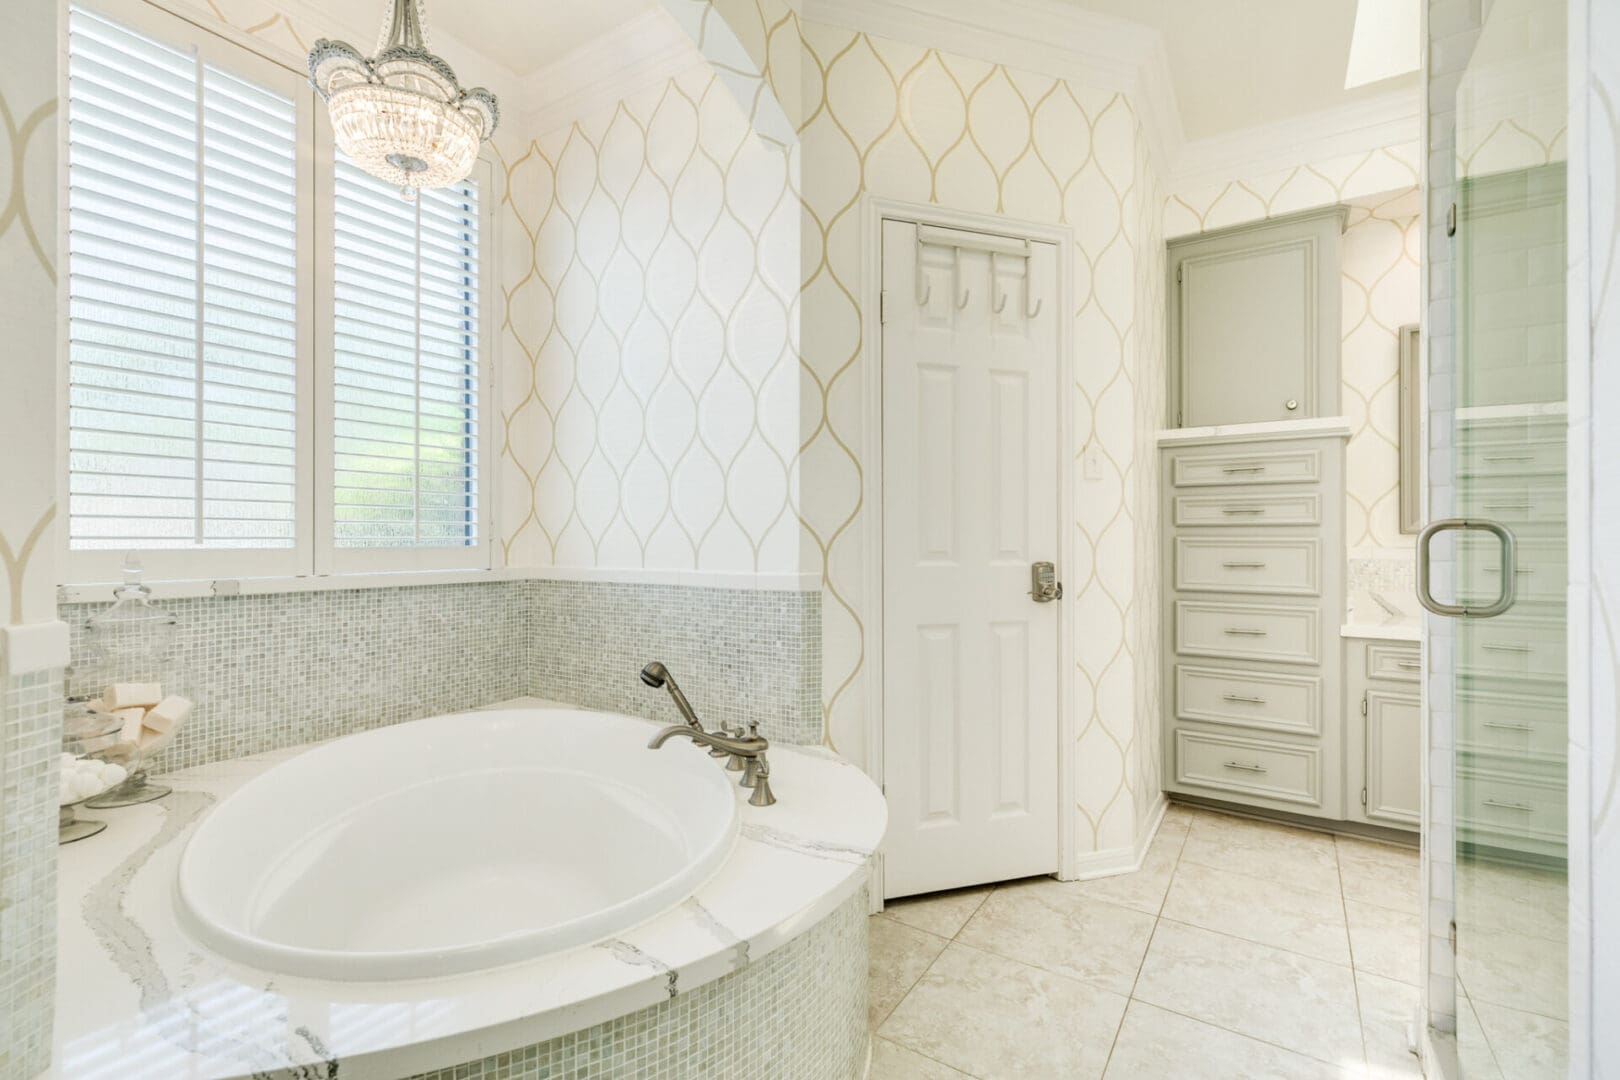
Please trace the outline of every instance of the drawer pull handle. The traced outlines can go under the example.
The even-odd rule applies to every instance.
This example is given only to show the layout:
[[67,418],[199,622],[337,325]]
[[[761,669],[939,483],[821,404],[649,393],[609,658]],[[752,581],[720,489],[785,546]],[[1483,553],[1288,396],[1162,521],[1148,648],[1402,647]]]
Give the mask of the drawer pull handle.
[[1245,763],[1234,761],[1228,761],[1223,764],[1228,768],[1258,773],[1264,773],[1268,770],[1263,766],[1257,763]]
[[1497,503],[1495,504],[1485,504],[1484,509],[1492,511],[1499,511],[1508,510],[1529,512],[1532,508],[1531,503]]
[[1265,472],[1265,466],[1247,466],[1237,467],[1224,467],[1221,471],[1225,474],[1238,474],[1261,473]]
[[1526,723],[1518,723],[1502,721],[1488,721],[1483,721],[1483,726],[1489,728],[1522,732],[1529,732],[1533,730],[1532,724]]
[[1421,662],[1416,660],[1401,659],[1396,661],[1397,666],[1404,670],[1421,670]]
[[1264,515],[1265,509],[1261,507],[1223,507],[1222,512],[1227,515]]
[[1257,562],[1229,561],[1223,563],[1223,567],[1227,569],[1265,569],[1267,564],[1263,562]]
[[1235,703],[1242,703],[1262,705],[1266,703],[1266,699],[1258,696],[1229,693],[1223,695],[1225,701]]
[[1484,459],[1487,463],[1518,463],[1529,462],[1533,460],[1532,455],[1505,455],[1491,456],[1487,455]]
[[[1520,567],[1515,569],[1515,575],[1529,575],[1535,572],[1533,568]],[[1495,566],[1483,567],[1482,572],[1488,574],[1498,574],[1501,572],[1500,567]]]
[[1523,644],[1508,644],[1486,643],[1480,646],[1483,651],[1504,652],[1522,654],[1528,654],[1532,652],[1531,646]]
[[1507,810],[1526,813],[1533,812],[1534,808],[1531,804],[1498,800],[1493,798],[1487,798],[1482,801],[1484,805]]
[[1262,629],[1253,628],[1229,627],[1224,629],[1225,634],[1233,636],[1245,636],[1260,637],[1267,636],[1268,632]]

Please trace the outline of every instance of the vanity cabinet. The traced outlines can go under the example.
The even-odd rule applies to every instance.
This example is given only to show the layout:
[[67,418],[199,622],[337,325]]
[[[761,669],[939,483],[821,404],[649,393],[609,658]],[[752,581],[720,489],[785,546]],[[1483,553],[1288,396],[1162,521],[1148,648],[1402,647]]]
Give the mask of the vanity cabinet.
[[1164,541],[1165,735],[1163,744],[1165,788],[1173,792],[1322,818],[1341,819],[1344,812],[1338,628],[1344,606],[1343,467],[1345,430],[1319,424],[1308,432],[1263,435],[1167,432],[1161,440]]
[[[1341,301],[1340,244],[1346,210],[1335,207],[1205,233],[1168,243],[1167,330],[1170,355],[1169,426],[1178,428],[1288,420],[1338,415],[1340,394]],[[1275,469],[1285,476],[1289,462],[1277,461]]]
[[1349,794],[1346,818],[1364,823],[1416,831],[1421,823],[1421,789],[1422,733],[1420,689],[1422,668],[1419,644],[1411,642],[1351,638],[1345,640],[1346,789]]

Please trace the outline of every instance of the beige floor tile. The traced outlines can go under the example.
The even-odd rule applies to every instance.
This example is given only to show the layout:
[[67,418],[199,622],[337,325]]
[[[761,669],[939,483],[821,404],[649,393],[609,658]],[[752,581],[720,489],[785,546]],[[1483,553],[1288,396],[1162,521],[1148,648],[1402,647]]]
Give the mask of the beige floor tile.
[[869,971],[868,984],[869,1022],[874,1028],[883,1021],[944,949],[947,940],[879,915],[869,919]]
[[1289,884],[1296,888],[1340,896],[1339,874],[1331,835],[1205,811],[1199,813],[1192,823],[1180,859]]
[[1458,908],[1466,925],[1482,926],[1555,941],[1567,941],[1568,911],[1567,879],[1565,873],[1487,863],[1472,862],[1458,865],[1455,876]]
[[1503,1080],[1502,1074],[1496,1063],[1495,1057],[1485,1037],[1472,1004],[1464,994],[1460,994],[1458,1002],[1459,1015],[1458,1019],[1457,1052],[1463,1075],[1469,1080]]
[[881,1036],[984,1080],[1028,1080],[1032,1078],[1086,1079],[1100,1077],[1128,999],[1088,984],[953,942],[879,1029]]
[[1394,845],[1341,836],[1335,838],[1344,896],[1348,899],[1415,914],[1421,913],[1421,871],[1418,850]]
[[1420,1061],[1409,1049],[1408,1028],[1417,1022],[1421,991],[1415,986],[1357,971],[1356,979],[1369,1077],[1373,1080],[1423,1080]]
[[991,893],[993,886],[980,886],[971,888],[935,893],[889,901],[885,905],[884,914],[897,921],[945,938],[953,937]]
[[1105,1074],[1107,1080],[1345,1080],[1346,1075],[1336,1066],[1133,1000],[1128,1009]]
[[1485,1003],[1560,1019],[1567,1017],[1567,952],[1564,944],[1459,922],[1457,938],[1457,972],[1477,1010]]
[[1235,873],[1192,862],[1183,862],[1177,867],[1162,913],[1162,917],[1345,965],[1351,962],[1342,901],[1337,896],[1303,890],[1265,878]]
[[1568,1070],[1567,1050],[1569,1039],[1569,1027],[1564,1021],[1474,1000],[1473,1004],[1480,1025],[1503,1076],[1512,1080],[1563,1080]]
[[1267,1042],[1344,1066],[1360,1066],[1362,1044],[1351,968],[1166,920],[1160,920],[1133,993],[1137,999]]
[[885,1039],[874,1037],[871,1068],[866,1080],[974,1080],[970,1076]]
[[961,930],[956,940],[999,955],[1078,979],[1128,996],[1156,922],[1152,914],[1090,898],[1072,884],[1047,879],[1032,880],[998,888]]
[[1417,986],[1421,984],[1421,952],[1422,930],[1420,916],[1391,909],[1345,900],[1345,908],[1348,921],[1353,963],[1358,972],[1384,977]]
[[1162,826],[1160,833],[1150,845],[1140,869],[1131,873],[1067,883],[1069,887],[1090,898],[1129,907],[1152,914],[1158,914],[1168,889],[1185,837],[1182,831],[1166,831]]
[[1189,805],[1171,802],[1167,807],[1160,825],[1160,834],[1186,834],[1192,822],[1197,815],[1197,810]]

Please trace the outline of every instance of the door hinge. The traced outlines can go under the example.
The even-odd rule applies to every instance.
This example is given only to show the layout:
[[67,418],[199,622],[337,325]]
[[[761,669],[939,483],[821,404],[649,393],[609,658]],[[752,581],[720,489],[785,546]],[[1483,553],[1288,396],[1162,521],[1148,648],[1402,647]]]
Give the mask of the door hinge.
[[1360,801],[1364,811],[1368,805],[1368,789],[1364,786],[1360,792]]
[[1448,237],[1455,236],[1457,231],[1457,207],[1454,201],[1448,207],[1446,215],[1446,229]]
[[1369,715],[1369,709],[1368,696],[1364,693],[1361,703],[1360,708],[1361,715],[1365,717]]
[[1452,954],[1455,956],[1457,952],[1457,924],[1454,919],[1449,923],[1448,932],[1448,943]]
[[880,325],[885,324],[888,320],[888,290],[880,291],[879,317]]
[[1178,284],[1183,283],[1183,267],[1178,264],[1176,272],[1176,279]]

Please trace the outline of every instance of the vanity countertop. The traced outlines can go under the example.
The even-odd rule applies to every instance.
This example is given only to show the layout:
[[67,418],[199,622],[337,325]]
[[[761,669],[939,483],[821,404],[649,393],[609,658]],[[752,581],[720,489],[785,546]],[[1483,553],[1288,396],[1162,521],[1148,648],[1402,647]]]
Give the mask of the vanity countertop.
[[[58,871],[58,971],[53,1065],[46,1077],[187,1080],[268,1075],[316,1078],[393,1078],[478,1058],[584,1028],[667,1000],[739,969],[807,930],[861,888],[887,822],[882,794],[859,768],[823,748],[779,745],[771,749],[772,783],[779,801],[766,809],[749,806],[740,788],[741,831],[734,852],[716,875],[677,907],[610,940],[499,968],[443,978],[385,982],[342,982],[289,977],[236,964],[195,943],[181,930],[174,897],[176,866],[189,833],[212,806],[253,777],[311,748],[306,746],[197,767],[162,777],[174,792],[158,802],[90,814],[110,823],[104,833],[62,848]],[[526,699],[505,706],[550,704]]]
[[1421,642],[1422,614],[1410,592],[1357,590],[1351,593],[1345,622],[1340,628],[1340,637],[1347,638],[1415,642]]

